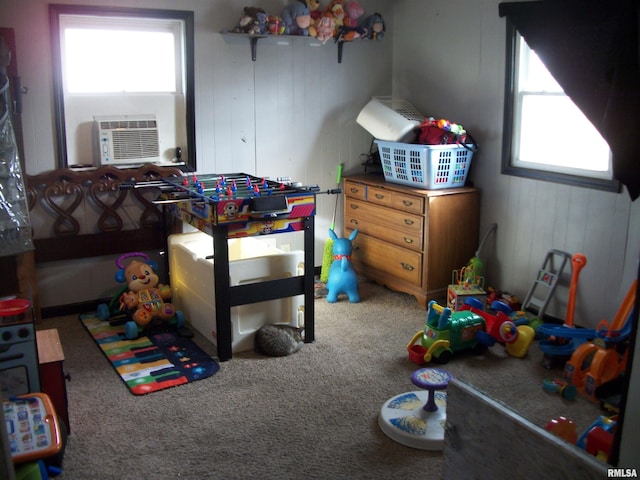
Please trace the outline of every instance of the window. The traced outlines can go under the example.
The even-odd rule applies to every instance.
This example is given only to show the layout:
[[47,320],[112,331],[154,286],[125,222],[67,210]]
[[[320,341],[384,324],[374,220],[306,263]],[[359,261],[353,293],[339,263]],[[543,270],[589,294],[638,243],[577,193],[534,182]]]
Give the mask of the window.
[[[65,94],[100,93],[161,93],[183,94],[181,86],[178,82],[182,71],[180,58],[176,59],[177,47],[181,41],[180,30],[174,31],[137,30],[143,26],[130,25],[131,30],[116,30],[85,25],[76,27],[72,25],[78,17],[61,17],[63,34],[61,47],[63,80]],[[174,21],[161,26],[179,28],[179,23]],[[111,48],[103,48],[107,44]]]
[[613,180],[612,157],[608,144],[593,125],[566,94],[534,52],[512,26],[508,25],[503,152],[502,173],[562,183],[614,191],[619,191],[619,183]]
[[178,146],[183,154],[181,159],[195,170],[195,148],[193,38],[193,12],[166,10],[50,5],[54,78],[54,87],[58,149],[58,164],[62,167],[79,164],[99,163],[95,153],[97,142],[93,127],[93,117],[118,116],[145,116],[152,113],[157,118],[161,162],[173,162]]

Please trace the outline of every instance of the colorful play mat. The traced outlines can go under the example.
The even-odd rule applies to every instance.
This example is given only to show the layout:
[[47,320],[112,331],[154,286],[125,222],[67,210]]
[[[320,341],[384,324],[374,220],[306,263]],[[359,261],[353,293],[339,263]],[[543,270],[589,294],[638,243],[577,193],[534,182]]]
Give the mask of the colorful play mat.
[[219,364],[199,347],[189,338],[181,336],[170,328],[146,331],[134,340],[126,340],[123,325],[111,325],[109,321],[102,321],[93,314],[81,314],[80,320],[132,393],[136,395],[141,395],[203,379],[213,375],[220,369]]

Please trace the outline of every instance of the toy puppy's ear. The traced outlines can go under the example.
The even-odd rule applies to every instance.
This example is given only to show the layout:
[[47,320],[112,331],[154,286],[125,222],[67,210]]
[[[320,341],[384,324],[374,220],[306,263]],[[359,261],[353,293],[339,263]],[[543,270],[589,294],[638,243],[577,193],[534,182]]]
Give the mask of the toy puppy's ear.
[[150,260],[149,262],[148,260],[148,264],[155,272],[158,268],[158,265],[156,261]]
[[115,280],[120,283],[124,283],[126,280],[125,275],[125,271],[121,269],[117,271],[117,272],[115,275]]

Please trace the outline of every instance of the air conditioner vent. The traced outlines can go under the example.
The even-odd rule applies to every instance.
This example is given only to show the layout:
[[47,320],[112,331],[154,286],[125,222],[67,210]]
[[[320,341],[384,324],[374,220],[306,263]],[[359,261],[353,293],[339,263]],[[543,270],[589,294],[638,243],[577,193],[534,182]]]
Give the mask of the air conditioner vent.
[[121,165],[154,162],[160,161],[160,149],[157,123],[154,115],[139,115],[137,116],[105,117],[94,117],[97,138],[96,143],[96,162],[101,165]]
[[125,129],[123,130],[113,130],[112,135],[113,157],[117,159],[127,159],[131,160],[155,158],[159,155],[158,133],[156,129],[152,130],[139,130]]

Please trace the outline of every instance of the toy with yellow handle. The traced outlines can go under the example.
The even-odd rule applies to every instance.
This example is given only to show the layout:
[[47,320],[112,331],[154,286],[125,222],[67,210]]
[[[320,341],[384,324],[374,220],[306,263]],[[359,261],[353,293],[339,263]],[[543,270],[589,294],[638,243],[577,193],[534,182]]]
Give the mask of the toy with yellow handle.
[[420,344],[415,343],[424,336],[424,331],[420,329],[413,337],[406,347],[409,354],[409,357],[414,363],[421,364],[431,363],[433,352],[440,348],[447,349],[450,347],[450,342],[446,340],[438,340],[431,345],[429,349]]
[[[333,262],[333,241],[330,237],[326,242],[324,248],[320,276],[320,281],[326,283],[328,280],[330,268]],[[330,230],[335,231],[335,222],[337,213],[339,197],[336,195],[333,215]],[[338,165],[336,184],[339,189],[342,179],[343,165],[342,163]]]

